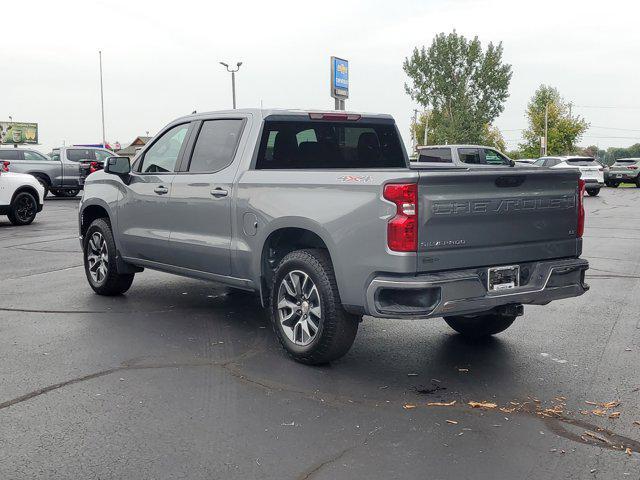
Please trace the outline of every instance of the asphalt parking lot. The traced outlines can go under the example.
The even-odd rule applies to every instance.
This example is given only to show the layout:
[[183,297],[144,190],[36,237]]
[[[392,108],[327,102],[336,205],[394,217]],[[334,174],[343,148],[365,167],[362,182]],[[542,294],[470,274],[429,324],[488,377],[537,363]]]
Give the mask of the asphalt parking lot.
[[[365,318],[351,352],[341,360],[325,367],[308,367],[291,362],[279,348],[265,315],[253,297],[201,282],[149,271],[137,275],[133,287],[124,297],[106,298],[95,295],[85,280],[77,234],[77,200],[49,199],[33,225],[13,228],[4,216],[0,218],[0,479],[222,478],[335,479],[350,478],[509,479],[640,478],[640,384],[640,247],[640,188],[603,189],[599,197],[586,197],[587,219],[584,255],[591,263],[588,278],[591,289],[585,296],[529,308],[513,327],[485,343],[466,343],[440,320],[400,321]],[[469,401],[495,403],[496,407],[470,408]]]

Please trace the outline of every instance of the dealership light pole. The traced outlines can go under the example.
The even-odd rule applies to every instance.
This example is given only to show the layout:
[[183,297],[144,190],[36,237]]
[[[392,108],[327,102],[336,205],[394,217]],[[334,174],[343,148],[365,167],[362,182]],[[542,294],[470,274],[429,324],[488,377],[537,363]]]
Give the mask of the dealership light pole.
[[235,82],[235,73],[240,70],[239,69],[242,64],[242,62],[237,62],[236,67],[235,69],[234,69],[224,62],[218,62],[225,67],[226,67],[227,71],[231,73],[232,79],[232,95],[233,109],[236,109],[236,103]]
[[103,84],[102,61],[102,54],[99,50],[99,59],[100,81],[100,88],[101,106],[102,128],[102,140],[103,148],[106,148],[105,121],[104,118],[104,107],[103,88]]

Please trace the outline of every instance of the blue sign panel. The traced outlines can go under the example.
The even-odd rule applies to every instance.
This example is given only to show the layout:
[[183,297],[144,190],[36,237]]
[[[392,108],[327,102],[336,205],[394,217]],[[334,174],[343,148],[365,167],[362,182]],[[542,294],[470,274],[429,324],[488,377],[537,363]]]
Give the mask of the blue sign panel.
[[336,97],[347,98],[349,94],[349,67],[348,60],[341,59],[336,57],[332,57],[332,96]]

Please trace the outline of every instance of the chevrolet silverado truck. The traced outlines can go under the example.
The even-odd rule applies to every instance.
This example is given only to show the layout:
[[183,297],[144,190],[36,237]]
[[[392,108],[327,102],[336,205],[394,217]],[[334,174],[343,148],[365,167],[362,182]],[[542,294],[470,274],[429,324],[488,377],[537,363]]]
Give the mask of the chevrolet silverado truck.
[[11,162],[11,171],[18,173],[24,173],[33,175],[45,189],[45,198],[49,191],[59,197],[75,197],[82,188],[85,174],[82,169],[86,166],[87,170],[92,169],[91,165],[95,163],[93,170],[103,163],[106,158],[114,154],[106,149],[91,147],[78,147],[70,146],[53,149],[50,155],[46,156],[35,150],[19,148],[0,148],[0,161],[6,160]]
[[580,258],[585,217],[583,205],[584,184],[577,169],[548,169],[492,165],[456,165],[436,163],[411,168],[394,119],[389,115],[252,109],[197,114],[180,118],[166,126],[132,161],[124,157],[109,157],[103,169],[87,177],[79,210],[79,232],[88,284],[99,295],[119,295],[130,289],[136,273],[146,268],[216,282],[257,293],[270,314],[277,338],[293,359],[308,364],[326,363],[345,355],[354,341],[362,316],[421,319],[441,316],[457,333],[480,338],[506,330],[523,311],[524,304],[546,305],[551,301],[581,295],[589,288],[583,279],[589,263]]

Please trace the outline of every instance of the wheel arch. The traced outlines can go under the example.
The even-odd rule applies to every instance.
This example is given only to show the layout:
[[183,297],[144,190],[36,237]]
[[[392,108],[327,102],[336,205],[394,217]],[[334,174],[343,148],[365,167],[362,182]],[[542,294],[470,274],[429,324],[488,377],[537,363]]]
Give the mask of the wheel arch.
[[47,173],[39,171],[34,171],[30,172],[27,172],[31,175],[37,178],[41,178],[45,180],[49,188],[52,186],[52,182],[50,177]]
[[327,233],[318,225],[309,225],[307,220],[302,222],[280,223],[273,226],[263,240],[259,258],[259,264],[255,267],[259,274],[260,296],[263,307],[268,305],[269,291],[275,268],[286,255],[292,251],[308,248],[314,248],[326,250],[329,256],[337,279],[338,274],[332,253],[333,245]]
[[79,228],[81,237],[84,236],[90,224],[95,220],[99,218],[106,218],[111,225],[113,225],[110,213],[108,207],[100,203],[92,203],[88,205],[83,205],[80,214],[80,223]]
[[18,187],[14,192],[11,198],[11,202],[10,202],[12,205],[17,195],[23,192],[27,192],[31,194],[35,197],[37,203],[39,204],[41,199],[35,187],[34,187],[30,185],[25,185]]

